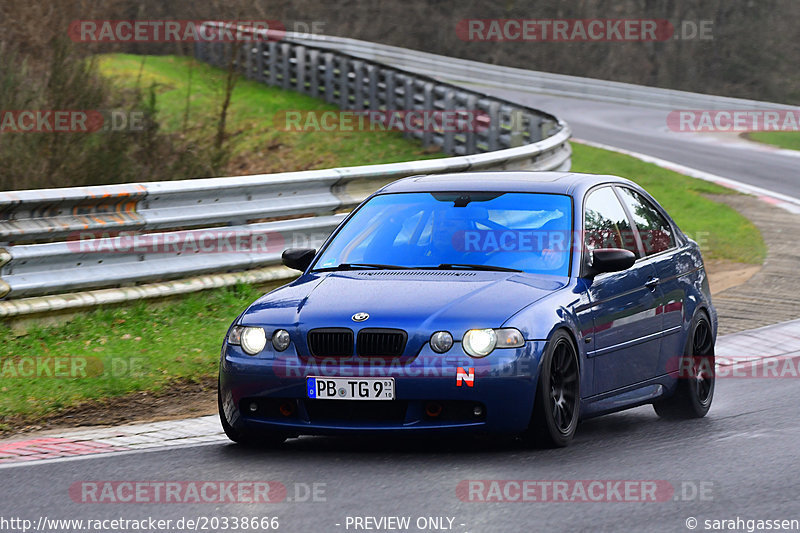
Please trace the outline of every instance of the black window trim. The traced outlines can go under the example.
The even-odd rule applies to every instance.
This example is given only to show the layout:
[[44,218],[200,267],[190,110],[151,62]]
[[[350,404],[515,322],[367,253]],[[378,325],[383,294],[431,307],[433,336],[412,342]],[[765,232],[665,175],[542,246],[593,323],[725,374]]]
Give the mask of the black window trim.
[[[636,259],[650,259],[667,253],[671,253],[679,249],[685,244],[678,237],[680,233],[678,232],[670,217],[666,215],[665,211],[661,207],[649,194],[642,194],[642,192],[632,187],[622,184],[614,184],[612,187],[628,217],[631,223],[631,227],[635,230],[636,239],[639,244],[642,255],[642,257]],[[639,233],[639,229],[626,203],[623,199],[620,192],[617,189],[625,188],[636,193],[644,199],[666,222],[670,229],[673,237],[673,244],[671,247],[651,255],[646,255]]]
[[627,218],[636,242],[639,255],[636,259],[636,263],[653,256],[646,256],[644,248],[637,228],[625,204],[621,199],[618,192],[615,189],[616,183],[612,182],[608,182],[595,185],[586,192],[583,197],[581,217],[582,221],[581,250],[581,269],[579,276],[584,278],[588,267],[588,250],[585,243],[586,232],[587,232],[585,215],[587,202],[591,195],[600,189],[608,187],[612,189],[612,192],[620,204]]

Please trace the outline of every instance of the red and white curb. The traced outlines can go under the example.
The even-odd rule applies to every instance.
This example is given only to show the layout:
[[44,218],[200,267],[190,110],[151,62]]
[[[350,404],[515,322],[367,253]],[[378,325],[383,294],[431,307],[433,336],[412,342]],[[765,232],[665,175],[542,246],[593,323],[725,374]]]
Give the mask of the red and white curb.
[[718,366],[729,366],[758,361],[766,361],[779,358],[784,359],[800,357],[800,319],[786,322],[719,337],[715,346],[715,359]]
[[7,465],[29,462],[114,453],[219,442],[228,442],[216,415],[196,418],[94,429],[95,428],[78,429],[66,432],[46,435],[24,440],[0,441],[0,468]]
[[630,156],[640,160],[675,172],[706,181],[746,194],[752,195],[767,203],[774,205],[795,214],[800,214],[800,199],[720,176],[687,166],[648,155],[582,139],[572,138],[570,141]]

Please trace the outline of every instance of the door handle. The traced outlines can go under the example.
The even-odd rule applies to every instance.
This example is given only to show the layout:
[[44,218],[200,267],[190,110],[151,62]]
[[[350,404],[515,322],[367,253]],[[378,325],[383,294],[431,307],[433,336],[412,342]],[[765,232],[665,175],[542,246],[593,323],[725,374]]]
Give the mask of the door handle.
[[646,288],[647,288],[651,291],[655,290],[660,281],[660,279],[656,277],[652,278],[651,278],[644,284]]

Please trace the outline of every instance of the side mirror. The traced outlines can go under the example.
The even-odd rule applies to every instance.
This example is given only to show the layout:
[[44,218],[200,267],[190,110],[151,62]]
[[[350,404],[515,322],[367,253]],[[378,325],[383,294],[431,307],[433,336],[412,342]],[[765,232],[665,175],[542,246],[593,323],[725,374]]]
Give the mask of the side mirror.
[[296,249],[287,249],[282,252],[282,264],[292,269],[304,272],[310,265],[316,254],[316,250],[314,249],[294,248]]
[[592,277],[598,274],[610,272],[616,272],[626,270],[633,266],[636,260],[634,253],[628,250],[612,248],[606,249],[596,249],[591,251],[591,263],[588,268],[587,276]]

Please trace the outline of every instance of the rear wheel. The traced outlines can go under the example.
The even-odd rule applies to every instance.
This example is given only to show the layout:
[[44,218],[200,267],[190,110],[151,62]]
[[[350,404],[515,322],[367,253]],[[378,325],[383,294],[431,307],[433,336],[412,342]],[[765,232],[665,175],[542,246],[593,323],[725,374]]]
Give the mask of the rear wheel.
[[231,424],[228,420],[223,407],[220,387],[218,386],[217,394],[218,398],[218,410],[222,427],[227,437],[232,441],[244,446],[261,447],[277,447],[287,439],[287,435],[281,433],[261,431],[256,432],[245,428],[238,429]]
[[524,436],[525,440],[534,445],[547,448],[568,446],[576,431],[579,417],[580,387],[580,372],[577,351],[569,335],[561,330],[555,333],[548,343],[541,366],[538,382],[533,414],[530,425]]
[[655,411],[660,417],[672,419],[682,419],[701,418],[705,416],[709,410],[712,402],[715,384],[714,370],[715,366],[713,334],[709,320],[703,312],[698,312],[692,326],[686,350],[679,364],[679,381],[676,390],[672,396],[653,404]]

